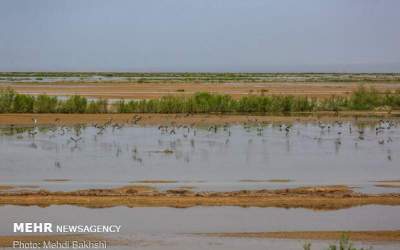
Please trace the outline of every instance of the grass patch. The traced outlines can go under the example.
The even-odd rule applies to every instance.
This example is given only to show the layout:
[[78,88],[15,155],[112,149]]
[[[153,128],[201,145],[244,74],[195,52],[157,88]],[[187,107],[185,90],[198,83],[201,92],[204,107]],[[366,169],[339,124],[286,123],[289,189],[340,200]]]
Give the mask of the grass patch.
[[[354,247],[354,244],[350,241],[348,236],[345,234],[344,233],[340,239],[338,244],[330,244],[327,249],[328,250],[372,250],[372,247],[366,248],[358,248]],[[312,250],[311,245],[312,247],[311,243],[304,243],[303,246],[303,250]]]

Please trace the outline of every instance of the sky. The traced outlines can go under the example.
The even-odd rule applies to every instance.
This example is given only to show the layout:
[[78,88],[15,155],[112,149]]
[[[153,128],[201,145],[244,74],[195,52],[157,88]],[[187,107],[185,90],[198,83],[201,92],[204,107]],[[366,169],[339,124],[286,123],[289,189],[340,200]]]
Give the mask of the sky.
[[400,1],[396,0],[112,0],[0,0],[0,71],[86,71],[197,72],[400,72]]

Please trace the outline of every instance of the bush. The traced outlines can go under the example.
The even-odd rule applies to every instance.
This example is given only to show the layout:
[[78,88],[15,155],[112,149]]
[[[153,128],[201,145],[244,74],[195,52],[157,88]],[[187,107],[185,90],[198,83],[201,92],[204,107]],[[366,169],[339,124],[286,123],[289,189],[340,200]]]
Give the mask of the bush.
[[353,92],[350,98],[350,104],[351,102],[350,108],[354,110],[369,110],[375,107],[376,107],[384,105],[383,101],[384,99],[379,94],[377,90],[373,88],[367,89],[365,87],[361,86],[357,90]]
[[[133,113],[137,112],[150,113],[263,113],[279,113],[324,111],[358,110],[371,110],[383,107],[390,109],[400,108],[400,90],[393,92],[380,93],[376,90],[372,88],[367,89],[361,86],[348,97],[331,96],[330,98],[322,99],[310,98],[302,96],[298,97],[292,96],[264,96],[250,95],[242,97],[237,100],[228,95],[212,94],[203,92],[190,96],[166,96],[159,99],[149,100],[130,101],[126,102],[123,99],[116,104],[116,111],[120,113]],[[58,101],[57,97],[52,97],[45,95],[41,95],[37,97],[15,93],[12,89],[8,89],[0,91],[0,113],[16,112],[53,113],[57,112],[64,113],[109,113],[108,104],[106,100],[100,100],[88,102],[85,97],[75,95],[70,97],[65,101]]]
[[35,113],[54,113],[58,111],[58,102],[57,97],[52,97],[45,95],[40,95],[35,99],[34,103],[33,110]]
[[33,96],[17,94],[14,99],[13,102],[13,112],[18,113],[31,113],[34,111],[34,107],[35,99]]
[[3,113],[8,113],[13,111],[13,104],[14,98],[16,94],[15,91],[9,88],[5,89],[7,90],[1,90],[0,93],[0,112]]
[[59,109],[62,113],[85,113],[87,108],[87,100],[85,97],[77,96],[79,95],[75,95],[68,98],[67,101],[61,103]]
[[91,101],[88,106],[86,112],[89,113],[107,113],[108,111],[108,104],[107,100],[103,100],[102,99],[95,101]]

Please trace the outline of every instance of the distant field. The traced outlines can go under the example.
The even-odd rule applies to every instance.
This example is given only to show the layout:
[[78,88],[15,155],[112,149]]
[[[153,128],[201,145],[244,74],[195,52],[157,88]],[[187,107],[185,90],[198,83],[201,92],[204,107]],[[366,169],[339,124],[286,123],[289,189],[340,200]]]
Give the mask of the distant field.
[[119,82],[142,83],[234,83],[254,83],[277,82],[367,82],[371,83],[394,82],[400,82],[400,74],[396,73],[390,74],[360,73],[292,73],[143,73],[121,72],[0,72],[0,82],[93,82]]
[[[333,95],[338,96],[348,96],[353,91],[359,87],[361,83],[356,82],[342,83],[330,83],[326,82],[322,83],[296,83],[292,82],[262,83],[206,83],[202,84],[192,83],[141,83],[114,83],[110,82],[92,83],[65,82],[53,83],[18,83],[18,84],[7,82],[9,83],[0,83],[0,90],[10,87],[19,93],[34,95],[45,94],[55,96],[64,96],[79,95],[91,98],[118,99],[156,99],[163,96],[172,95],[179,96],[186,95],[192,95],[198,92],[208,92],[218,94],[226,94],[231,96],[236,99],[250,95],[283,95],[304,96],[322,98],[328,98]],[[399,84],[393,83],[365,83],[365,87],[373,87],[381,92],[400,90],[400,81]]]

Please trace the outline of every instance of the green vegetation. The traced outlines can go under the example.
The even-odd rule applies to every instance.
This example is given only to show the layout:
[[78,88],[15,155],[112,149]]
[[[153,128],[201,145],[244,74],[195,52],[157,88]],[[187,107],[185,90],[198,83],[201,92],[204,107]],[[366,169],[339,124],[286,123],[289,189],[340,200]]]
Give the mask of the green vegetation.
[[[349,237],[344,234],[339,241],[339,245],[335,244],[330,244],[327,249],[328,250],[372,250],[372,247],[366,248],[357,248],[352,245],[354,244],[350,242]],[[307,243],[303,244],[303,249],[306,250],[311,250],[311,243]]]
[[86,113],[107,113],[108,111],[108,104],[107,100],[100,99],[98,100],[89,102],[88,107],[87,105]]
[[108,112],[108,104],[106,100],[100,100],[88,102],[85,97],[77,96],[70,96],[66,101],[59,100],[55,97],[44,95],[40,95],[36,97],[30,95],[18,94],[14,91],[10,89],[0,91],[0,113],[104,113]]
[[207,93],[197,93],[192,96],[166,96],[159,99],[149,100],[128,101],[120,100],[111,110],[106,100],[88,101],[85,97],[77,96],[72,96],[65,100],[59,100],[55,97],[44,95],[40,95],[36,97],[27,95],[17,94],[12,89],[7,89],[0,92],[0,113],[94,113],[105,113],[109,112],[128,113],[257,113],[261,114],[266,113],[280,113],[303,112],[326,111],[367,110],[383,109],[388,111],[400,108],[400,91],[381,93],[372,88],[368,89],[361,86],[348,97],[342,97],[332,96],[326,99],[309,98],[305,96],[277,96],[255,95],[245,96],[237,100],[228,95],[213,94]]
[[333,96],[329,98],[320,100],[303,96],[298,97],[292,96],[258,96],[254,95],[242,97],[238,100],[233,99],[227,95],[221,95],[205,93],[198,93],[193,96],[188,97],[176,96],[169,96],[154,100],[128,101],[130,102],[120,101],[117,108],[117,112],[122,113],[219,113],[279,113],[302,112],[325,111],[365,110],[372,110],[382,108],[386,110],[396,109],[400,108],[400,92],[379,94],[374,88],[368,89],[361,87],[358,90],[354,91],[350,97],[341,97]]

